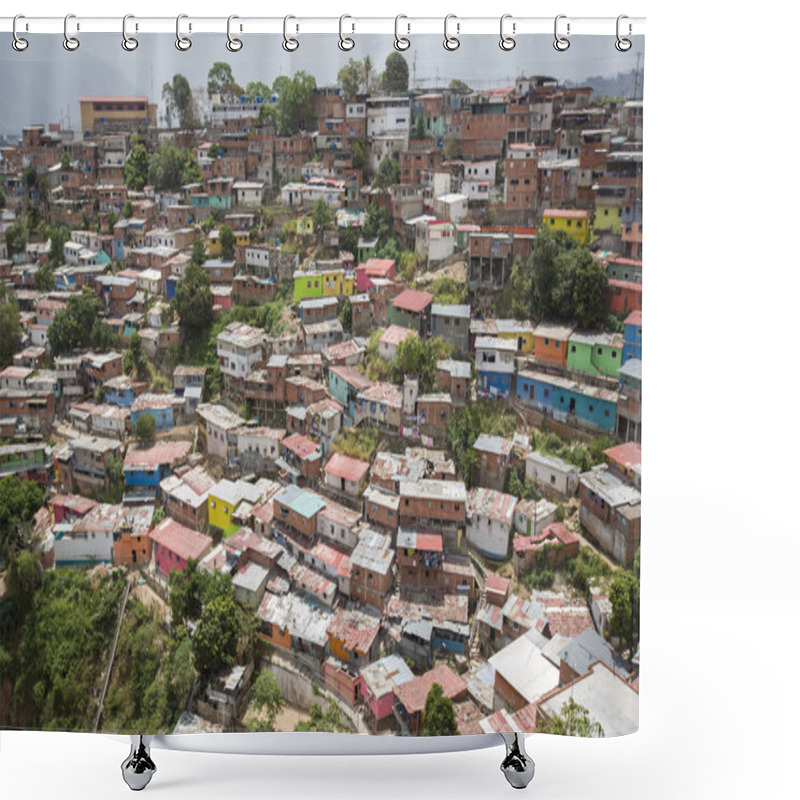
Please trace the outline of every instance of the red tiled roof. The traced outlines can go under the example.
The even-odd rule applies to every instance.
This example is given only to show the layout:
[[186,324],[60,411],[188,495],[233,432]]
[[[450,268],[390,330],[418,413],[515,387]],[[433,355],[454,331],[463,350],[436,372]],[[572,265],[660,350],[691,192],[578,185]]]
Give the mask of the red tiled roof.
[[588,214],[587,210],[567,209],[546,209],[543,213],[543,217],[570,218],[586,218]]
[[633,325],[642,326],[642,311],[638,310],[632,312],[624,321],[624,325]]
[[369,470],[370,463],[338,453],[334,453],[324,468],[325,472],[348,481],[359,483]]
[[485,587],[487,591],[498,592],[502,594],[506,594],[510,585],[510,580],[502,577],[492,572],[487,572],[485,582]]
[[166,518],[155,528],[149,534],[153,541],[162,545],[183,559],[199,558],[213,541],[210,537],[184,526],[170,518]]
[[67,509],[74,514],[79,515],[85,514],[97,505],[97,501],[75,494],[59,494],[50,499],[49,503],[54,508],[58,506]]
[[151,467],[165,464],[170,465],[186,457],[192,449],[192,443],[188,441],[179,441],[175,442],[164,442],[155,444],[149,447],[141,448],[129,448],[124,463],[125,468]]
[[433,669],[397,687],[395,693],[398,699],[410,714],[423,711],[428,694],[436,682],[442,687],[444,696],[454,700],[462,695],[466,695],[467,687],[463,680],[446,665],[439,665]]
[[373,617],[362,612],[337,609],[328,627],[328,634],[331,639],[335,638],[341,641],[346,651],[355,651],[363,655],[368,653],[380,629],[380,620],[378,616]]
[[642,292],[642,284],[635,282],[616,279],[608,279],[609,286],[626,289],[640,293]]
[[122,102],[147,101],[147,95],[132,95],[128,96],[120,95],[90,95],[88,96],[81,96],[78,98],[79,102]]
[[552,523],[543,529],[541,533],[535,536],[521,536],[513,538],[513,544],[515,553],[523,553],[530,550],[535,550],[549,540],[556,539],[565,546],[578,542],[578,538],[561,523]]
[[609,461],[614,461],[626,467],[632,467],[641,464],[641,445],[635,442],[627,442],[602,451]]
[[335,374],[349,385],[359,391],[371,386],[372,382],[369,378],[354,367],[350,366],[331,366],[328,371]]
[[427,292],[407,289],[392,299],[392,303],[395,307],[402,308],[412,312],[419,313],[434,301],[434,295]]
[[511,718],[520,730],[528,732],[535,731],[538,712],[535,702],[525,706],[514,714]]
[[317,452],[319,448],[318,444],[311,439],[301,434],[296,433],[283,440],[281,444],[298,456],[303,459]]
[[371,258],[363,265],[359,266],[359,269],[363,269],[367,275],[385,277],[395,265],[395,259],[389,259]]

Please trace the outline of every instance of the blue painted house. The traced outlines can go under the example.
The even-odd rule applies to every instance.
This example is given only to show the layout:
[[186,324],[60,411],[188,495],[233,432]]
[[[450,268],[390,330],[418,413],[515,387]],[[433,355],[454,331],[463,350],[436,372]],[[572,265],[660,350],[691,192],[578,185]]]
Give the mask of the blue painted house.
[[433,624],[431,631],[431,642],[434,649],[456,654],[465,654],[469,638],[469,626],[448,621]]
[[192,443],[188,441],[162,442],[147,446],[132,446],[128,448],[123,466],[126,491],[155,498],[160,494],[159,483],[171,474],[174,469],[185,463],[192,449]]
[[579,425],[612,434],[615,430],[618,393],[604,388],[585,385],[561,377],[532,370],[522,370],[517,374],[516,389],[516,396],[519,401],[559,421]]
[[631,358],[642,360],[642,312],[637,310],[632,312],[625,320],[624,342],[622,356],[622,363],[625,364]]
[[372,381],[357,369],[351,366],[331,366],[329,370],[329,389],[332,397],[344,407],[345,413],[352,421],[355,417],[358,394],[372,386]]
[[475,342],[475,365],[478,373],[476,386],[479,396],[486,396],[508,398],[511,388],[511,383],[515,368],[515,358],[517,351],[517,344],[515,340],[484,336],[477,336]]
[[176,275],[170,275],[166,277],[165,284],[166,295],[167,299],[171,299],[175,297],[177,286],[179,279]]
[[147,383],[135,381],[127,375],[121,375],[108,380],[102,384],[105,394],[105,401],[110,404],[127,408],[131,408],[137,396],[141,394],[147,387]]
[[176,425],[174,410],[175,403],[181,404],[181,400],[170,393],[145,393],[136,398],[131,406],[131,427],[135,430],[138,419],[145,413],[155,418],[156,431],[171,429]]

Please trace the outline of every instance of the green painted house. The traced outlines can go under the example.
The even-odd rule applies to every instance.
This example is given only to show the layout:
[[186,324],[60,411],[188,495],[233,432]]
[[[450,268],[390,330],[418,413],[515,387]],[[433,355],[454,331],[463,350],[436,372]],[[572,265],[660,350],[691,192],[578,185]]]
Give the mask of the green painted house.
[[616,378],[622,363],[622,351],[625,338],[620,334],[596,333],[576,331],[569,337],[567,355],[567,369],[574,371],[597,375],[603,375]]

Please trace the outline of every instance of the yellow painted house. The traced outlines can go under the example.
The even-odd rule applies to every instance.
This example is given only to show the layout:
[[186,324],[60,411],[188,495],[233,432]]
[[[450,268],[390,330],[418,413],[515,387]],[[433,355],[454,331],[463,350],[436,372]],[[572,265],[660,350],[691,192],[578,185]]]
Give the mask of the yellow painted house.
[[346,273],[341,269],[330,270],[322,271],[322,283],[323,297],[336,296],[351,296],[354,292],[355,281],[353,273]]
[[616,235],[621,235],[622,231],[622,210],[620,206],[609,203],[603,203],[597,202],[595,207],[594,230],[599,231],[606,231]]
[[563,231],[584,246],[591,241],[591,228],[588,211],[575,209],[546,209],[543,213],[542,226],[554,231]]
[[517,350],[524,354],[533,354],[535,341],[533,324],[529,321],[509,320],[501,320],[494,320],[498,338],[515,341],[517,345]]
[[208,502],[208,520],[210,528],[223,532],[226,537],[232,535],[238,527],[234,522],[233,517],[237,509],[245,502],[252,506],[263,501],[273,483],[266,479],[261,479],[254,484],[243,480],[231,481],[223,478],[214,488],[209,491]]
[[[207,241],[207,251],[210,256],[220,257],[222,253],[222,249],[218,230],[214,230],[209,233]],[[248,246],[250,242],[250,231],[234,231],[235,241],[235,246]]]

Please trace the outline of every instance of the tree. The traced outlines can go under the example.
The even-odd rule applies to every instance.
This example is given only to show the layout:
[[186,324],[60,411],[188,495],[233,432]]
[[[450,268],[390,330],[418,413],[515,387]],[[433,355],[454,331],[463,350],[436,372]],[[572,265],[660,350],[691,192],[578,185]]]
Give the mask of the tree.
[[372,200],[367,207],[367,218],[363,228],[362,233],[365,239],[369,239],[378,238],[378,249],[384,245],[388,240],[394,238],[394,223],[391,210],[387,204]]
[[437,372],[436,365],[438,361],[449,357],[452,353],[452,347],[443,340],[437,337],[425,340],[416,335],[409,335],[398,345],[396,357],[391,364],[391,373],[394,383],[402,384],[405,375],[413,375],[419,378],[420,394],[429,393],[435,389],[437,382]]
[[22,340],[22,329],[20,321],[20,311],[16,299],[12,297],[0,303],[0,368],[4,368],[12,363],[13,357],[18,350]]
[[171,140],[166,140],[153,155],[150,161],[148,176],[148,181],[159,191],[175,191],[184,184],[202,180],[202,173],[196,161],[190,152],[178,149]]
[[469,86],[462,80],[458,79],[452,79],[449,85],[450,90],[463,91],[471,91]]
[[414,121],[414,134],[413,138],[418,139],[422,139],[426,138],[425,122],[424,115],[418,114]]
[[187,337],[191,339],[211,327],[212,321],[213,298],[210,288],[210,279],[201,266],[191,259],[186,268],[184,276],[177,284],[176,292],[171,304],[173,312],[179,316],[180,326],[185,330]]
[[60,166],[62,171],[69,171],[71,166],[70,156],[67,152],[63,152],[60,159]]
[[191,88],[187,78],[180,74],[175,74],[170,82],[164,84],[162,88],[162,98],[165,103],[165,114],[168,127],[171,127],[173,114],[177,116],[179,128],[192,128],[197,124],[194,100]]
[[177,626],[188,620],[193,621],[198,619],[202,615],[204,584],[203,575],[198,569],[198,559],[189,559],[186,568],[182,571],[174,570],[170,573],[168,582],[169,590],[169,601],[173,626]]
[[459,734],[454,707],[451,699],[445,696],[441,684],[434,683],[426,698],[424,710],[424,721],[423,734],[427,736],[450,736]]
[[58,355],[89,344],[94,321],[101,311],[101,304],[96,295],[88,289],[84,289],[80,294],[70,297],[65,308],[57,311],[48,329],[48,339],[54,356]]
[[206,261],[205,245],[202,237],[198,236],[193,242],[190,258],[190,262],[198,266],[202,265]]
[[255,726],[251,726],[248,730],[273,731],[276,718],[283,708],[284,702],[280,687],[276,677],[269,669],[262,669],[252,687],[252,703],[257,712],[265,711],[267,719],[259,722]]
[[389,94],[408,92],[409,74],[409,69],[408,64],[404,56],[399,52],[393,51],[387,57],[385,61],[385,70],[383,80],[383,87]]
[[145,380],[149,377],[148,368],[148,361],[146,356],[142,349],[141,337],[137,331],[134,331],[131,336],[128,348],[123,355],[123,368],[126,374],[132,374],[140,381]]
[[141,191],[147,182],[150,164],[150,158],[146,148],[143,144],[137,144],[130,152],[123,167],[123,176],[126,184],[131,191]]
[[311,130],[316,124],[316,117],[312,100],[316,84],[315,78],[304,71],[299,71],[291,78],[282,75],[276,78],[274,86],[280,86],[276,111],[276,122],[279,136],[285,136],[295,134],[303,130]]
[[236,241],[234,231],[227,225],[222,225],[219,230],[219,238],[221,249],[221,256],[223,260],[233,260],[235,253],[235,249]]
[[362,83],[363,73],[363,65],[361,61],[350,58],[347,64],[340,69],[337,75],[337,78],[343,94],[346,99],[357,94]]
[[338,318],[343,328],[346,332],[351,332],[352,326],[352,310],[349,297],[345,296],[342,300],[341,307],[339,313]]
[[312,214],[315,232],[319,234],[331,228],[333,224],[333,215],[324,198],[320,197],[315,203]]
[[126,200],[122,208],[122,216],[127,219],[133,216],[133,208],[130,199],[126,199]]
[[114,349],[120,346],[120,337],[118,333],[114,332],[110,325],[100,317],[96,317],[92,326],[91,335],[91,342],[93,347],[98,350],[106,352]]
[[588,710],[570,697],[563,705],[559,713],[544,721],[538,728],[538,732],[577,737],[597,738],[605,736],[602,726],[599,722],[592,722]]
[[[4,544],[19,526],[30,522],[43,503],[43,491],[36,482],[27,480],[21,480],[15,476],[6,476],[0,482],[0,535]],[[4,551],[0,547],[0,554]]]
[[374,79],[374,66],[369,55],[368,55],[361,61],[362,83],[365,93],[369,94],[371,81]]
[[259,81],[251,81],[247,83],[244,93],[247,101],[250,102],[257,102],[257,98],[261,97],[263,103],[271,94],[271,89],[269,85]]
[[231,88],[235,82],[231,67],[227,62],[215,62],[209,70],[207,80],[207,88],[209,99],[214,94],[219,94],[225,100],[230,98],[231,92]]
[[313,732],[334,732],[346,730],[341,721],[341,712],[338,706],[333,703],[329,703],[327,709],[323,712],[321,705],[316,702],[312,702],[309,712],[310,719],[301,721],[297,723],[294,729],[297,733],[298,731]]
[[574,313],[584,328],[602,328],[605,322],[609,297],[609,287],[607,273],[588,251],[581,249],[578,256],[578,263],[575,275],[575,282],[573,296]]
[[15,602],[23,614],[28,612],[33,606],[36,589],[41,583],[43,571],[41,561],[41,554],[37,551],[26,548],[17,550],[13,549],[9,551],[6,575],[6,580]]
[[197,624],[192,641],[192,646],[195,668],[200,672],[206,674],[216,672],[234,663],[238,640],[238,631],[235,600],[228,593],[214,598],[205,607]]
[[141,441],[149,441],[153,439],[156,431],[156,421],[153,415],[145,413],[141,413],[137,419],[135,427],[135,437]]
[[121,502],[123,497],[125,480],[123,459],[110,456],[106,464],[106,487],[102,498],[103,502],[117,504]]
[[6,229],[5,236],[6,244],[9,256],[24,252],[28,239],[28,234],[27,227],[19,219]]
[[374,183],[376,187],[383,188],[387,188],[400,182],[400,166],[397,160],[387,155],[381,160]]
[[609,621],[611,628],[619,637],[623,648],[632,648],[638,639],[639,631],[639,581],[632,572],[626,571],[617,572],[612,581],[609,592],[609,597],[612,607],[612,613]]

